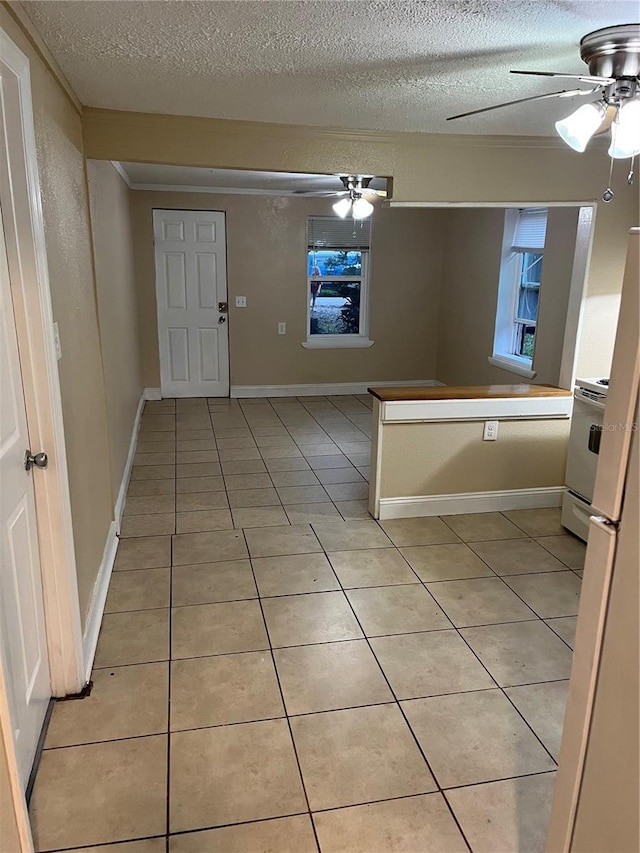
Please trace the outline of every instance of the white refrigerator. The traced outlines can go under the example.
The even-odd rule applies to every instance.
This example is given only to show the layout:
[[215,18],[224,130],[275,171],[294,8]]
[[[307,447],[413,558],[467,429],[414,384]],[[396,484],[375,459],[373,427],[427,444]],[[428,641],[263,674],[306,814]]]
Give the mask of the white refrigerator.
[[640,346],[640,228],[633,228],[629,234],[622,297],[595,484],[582,591],[558,773],[546,851],[621,851],[640,850],[640,833],[638,815],[640,767],[639,717],[640,673],[640,451],[639,430]]

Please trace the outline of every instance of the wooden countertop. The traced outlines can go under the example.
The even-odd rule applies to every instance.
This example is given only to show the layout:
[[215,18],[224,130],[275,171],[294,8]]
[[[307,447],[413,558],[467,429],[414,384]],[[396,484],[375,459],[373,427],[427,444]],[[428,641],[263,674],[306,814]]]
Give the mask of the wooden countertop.
[[573,392],[552,386],[523,384],[486,385],[482,386],[417,386],[369,388],[369,393],[383,402],[468,399],[513,398],[571,397]]

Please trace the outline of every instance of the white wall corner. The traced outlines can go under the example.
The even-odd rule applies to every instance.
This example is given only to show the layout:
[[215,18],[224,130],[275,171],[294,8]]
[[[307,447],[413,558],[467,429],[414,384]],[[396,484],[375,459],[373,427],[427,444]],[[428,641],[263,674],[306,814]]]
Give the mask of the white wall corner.
[[293,396],[322,396],[366,394],[369,387],[384,387],[439,386],[444,384],[434,379],[421,379],[419,380],[384,381],[368,381],[364,382],[282,385],[239,385],[231,386],[230,397],[235,398]]
[[549,507],[561,507],[565,486],[472,493],[446,494],[423,496],[380,498],[380,509],[379,516],[381,520],[389,519],[434,516],[451,514],[476,513]]
[[160,388],[145,388],[143,392],[143,396],[144,400],[162,400],[162,394]]
[[100,565],[86,619],[83,637],[83,644],[85,683],[90,680],[105,604],[119,540],[116,529],[116,522],[112,521],[108,533],[102,560]]

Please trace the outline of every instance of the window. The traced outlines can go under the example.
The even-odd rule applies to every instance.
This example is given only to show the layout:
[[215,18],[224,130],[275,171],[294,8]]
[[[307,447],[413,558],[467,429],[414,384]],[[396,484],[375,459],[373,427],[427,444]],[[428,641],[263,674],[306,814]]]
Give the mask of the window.
[[506,213],[497,307],[493,357],[490,361],[531,378],[535,375],[532,369],[535,343],[547,221],[547,210],[539,208],[530,209],[510,210]]
[[344,347],[369,346],[373,343],[368,338],[368,268],[370,244],[370,220],[354,222],[333,217],[308,217],[307,273],[307,339],[303,346],[310,347]]

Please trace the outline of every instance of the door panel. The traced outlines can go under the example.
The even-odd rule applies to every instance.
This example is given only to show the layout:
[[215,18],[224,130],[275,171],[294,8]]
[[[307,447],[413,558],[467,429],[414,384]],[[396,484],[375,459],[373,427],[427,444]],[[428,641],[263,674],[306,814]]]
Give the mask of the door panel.
[[207,396],[229,396],[229,363],[227,314],[218,310],[219,304],[227,302],[225,220],[222,212],[155,210],[154,215],[157,305],[162,395],[168,397]]
[[3,657],[21,782],[26,786],[50,696],[50,683],[45,630],[35,505],[32,475],[24,469],[24,456],[29,444],[23,391],[3,230],[0,223],[0,538],[0,651]]

